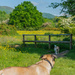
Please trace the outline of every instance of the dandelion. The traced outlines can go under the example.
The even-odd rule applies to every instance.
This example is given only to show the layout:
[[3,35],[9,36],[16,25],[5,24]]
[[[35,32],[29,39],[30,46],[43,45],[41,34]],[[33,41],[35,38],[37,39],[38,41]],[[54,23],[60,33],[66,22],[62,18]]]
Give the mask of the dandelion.
[[59,31],[17,31],[17,33],[21,35],[26,34],[33,34],[44,35],[46,33],[55,33],[53,34],[60,33],[58,34],[62,33]]
[[7,59],[7,58],[6,57],[6,59]]

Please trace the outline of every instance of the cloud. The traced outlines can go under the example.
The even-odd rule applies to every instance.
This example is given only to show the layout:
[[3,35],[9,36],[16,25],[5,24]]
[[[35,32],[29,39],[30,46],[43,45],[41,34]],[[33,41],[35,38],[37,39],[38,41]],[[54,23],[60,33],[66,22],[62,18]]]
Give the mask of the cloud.
[[36,6],[37,4],[38,6],[38,3],[31,1],[32,4]]
[[37,2],[31,1],[32,4],[36,6],[39,5],[44,5],[50,3],[42,0],[41,0]]

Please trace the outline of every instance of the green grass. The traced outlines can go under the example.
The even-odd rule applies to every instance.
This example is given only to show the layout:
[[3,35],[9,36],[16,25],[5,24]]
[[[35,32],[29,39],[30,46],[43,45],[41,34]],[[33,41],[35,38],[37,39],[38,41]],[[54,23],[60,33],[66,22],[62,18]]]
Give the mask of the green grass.
[[56,62],[56,63],[53,70],[51,72],[52,75],[64,75],[62,74],[67,75],[74,75],[75,71],[74,73],[75,67],[75,61],[67,58],[63,59],[65,58],[59,58]]
[[[0,69],[1,69],[12,66],[21,66],[26,67],[36,63],[37,62],[41,60],[39,59],[41,55],[48,54],[49,54],[48,44],[42,44],[44,45],[40,44],[39,45],[38,43],[36,48],[35,45],[32,43],[27,43],[26,48],[23,44],[22,46],[22,36],[2,36],[1,34],[0,39]],[[62,74],[67,75],[75,75],[75,42],[73,45],[73,49],[69,51],[70,52],[66,55],[65,56],[65,57],[58,58],[57,57],[56,62],[53,69],[51,71],[51,75],[64,75]],[[20,44],[20,46],[16,48],[14,47],[16,44]],[[61,45],[62,47],[65,45]],[[50,50],[53,51],[53,49]]]
[[0,61],[1,65],[0,63],[0,69],[11,66],[25,66],[26,67],[31,65],[37,62],[37,60],[38,62],[41,55],[47,53],[45,54],[49,53],[44,49],[40,50],[39,48],[35,48],[31,47],[32,48],[22,46],[18,48],[9,48],[9,46],[1,46],[0,49]]

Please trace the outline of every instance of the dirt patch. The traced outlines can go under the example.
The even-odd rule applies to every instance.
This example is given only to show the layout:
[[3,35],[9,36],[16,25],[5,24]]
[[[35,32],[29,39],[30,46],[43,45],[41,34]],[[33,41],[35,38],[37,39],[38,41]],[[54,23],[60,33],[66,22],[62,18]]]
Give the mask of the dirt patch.
[[14,48],[18,48],[22,46],[20,45],[10,45],[9,47]]

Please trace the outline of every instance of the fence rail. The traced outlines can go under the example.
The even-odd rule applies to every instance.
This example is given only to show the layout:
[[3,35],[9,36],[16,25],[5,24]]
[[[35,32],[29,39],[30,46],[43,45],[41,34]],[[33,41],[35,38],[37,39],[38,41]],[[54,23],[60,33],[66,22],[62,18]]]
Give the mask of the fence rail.
[[[27,34],[23,34],[23,44],[25,44],[25,42],[34,42],[36,47],[36,43],[49,43],[49,50],[50,48],[50,44],[53,43],[66,43],[70,44],[70,49],[72,49],[72,34],[56,34],[44,35],[37,35]],[[70,36],[70,41],[51,41],[51,36],[62,36],[60,35],[65,36]],[[36,36],[49,36],[49,41],[38,41],[36,38]],[[31,41],[28,40],[25,40],[25,36],[34,36],[34,41],[29,40]]]

